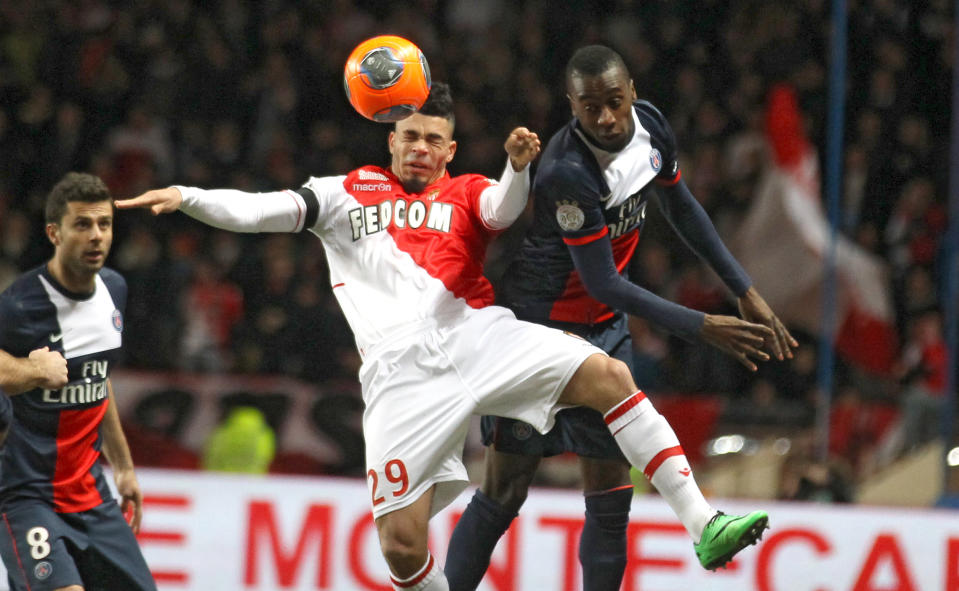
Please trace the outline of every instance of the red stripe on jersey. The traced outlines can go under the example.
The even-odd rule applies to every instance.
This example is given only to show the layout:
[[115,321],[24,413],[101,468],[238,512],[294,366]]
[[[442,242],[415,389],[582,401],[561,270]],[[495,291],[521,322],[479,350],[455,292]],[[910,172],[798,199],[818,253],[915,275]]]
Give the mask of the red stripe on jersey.
[[[596,324],[608,320],[614,316],[614,312],[610,307],[589,295],[578,272],[574,269],[567,280],[567,284],[563,292],[554,303],[549,316],[550,320],[561,322],[584,324]],[[611,240],[611,245],[615,264],[618,272],[622,273],[631,259],[638,244],[639,234],[638,229]]]
[[640,390],[625,400],[621,402],[607,413],[604,417],[605,423],[609,425],[622,416],[628,411],[636,406],[646,399],[645,394]]
[[77,410],[65,410],[60,412],[57,436],[57,455],[52,484],[54,509],[58,512],[68,513],[88,510],[104,502],[97,490],[95,480],[90,471],[99,458],[99,452],[94,446],[99,436],[99,427],[109,402],[105,399],[101,404]]
[[[406,194],[396,176],[388,170],[373,166],[368,166],[351,172],[344,181],[344,189],[364,207],[377,206],[388,201],[395,216],[397,202],[405,202],[406,218],[403,227],[398,227],[392,220],[386,220],[387,230],[400,250],[410,255],[416,264],[442,283],[456,297],[464,299],[469,306],[479,308],[491,305],[494,299],[492,286],[482,273],[489,242],[500,232],[487,229],[482,223],[479,212],[479,196],[484,189],[490,186],[490,180],[481,175],[470,174],[451,177],[448,173],[418,194]],[[433,213],[443,214],[450,208],[449,228],[428,228]],[[412,228],[410,211],[415,202],[425,215],[416,228]],[[389,181],[368,181],[370,175],[380,175]],[[369,184],[373,190],[354,190]],[[361,170],[365,173],[367,180],[358,176]],[[387,184],[392,185],[392,190],[385,188]],[[435,219],[444,219],[439,214]]]
[[650,480],[656,471],[667,459],[671,457],[684,455],[684,450],[679,445],[662,450],[653,457],[644,469],[644,475]]
[[604,226],[602,230],[586,236],[575,238],[569,238],[563,237],[563,242],[569,245],[579,245],[588,244],[609,234],[608,226]]
[[681,179],[681,171],[677,170],[676,176],[672,180],[662,179],[657,177],[655,180],[656,183],[662,186],[671,186],[677,184]]

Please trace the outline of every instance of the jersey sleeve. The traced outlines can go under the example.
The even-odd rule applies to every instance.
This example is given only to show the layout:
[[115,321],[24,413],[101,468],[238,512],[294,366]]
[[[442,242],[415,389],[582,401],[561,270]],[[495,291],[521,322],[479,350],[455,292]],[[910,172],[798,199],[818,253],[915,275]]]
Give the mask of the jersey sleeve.
[[125,315],[126,311],[127,297],[128,291],[127,284],[124,278],[120,273],[108,268],[101,269],[101,276],[110,293],[112,299],[118,310]]
[[17,303],[17,298],[8,290],[0,295],[0,348],[15,357],[23,357],[28,353],[21,344],[25,342],[23,331],[23,313]]
[[343,186],[346,175],[328,177],[311,177],[297,192],[303,199],[306,206],[306,220],[303,230],[311,230],[320,235],[330,232],[334,218],[333,211],[337,195],[342,195],[344,191]]
[[551,218],[564,242],[568,245],[586,244],[608,235],[608,230],[601,206],[602,190],[594,179],[594,174],[579,163],[563,161],[541,168],[536,176],[533,187],[535,199],[552,214]]
[[650,140],[652,147],[658,151],[662,160],[661,167],[654,180],[659,184],[667,186],[676,184],[681,179],[681,173],[678,160],[678,147],[674,133],[665,117],[657,108],[647,101],[637,101],[634,105],[638,115],[650,133]]

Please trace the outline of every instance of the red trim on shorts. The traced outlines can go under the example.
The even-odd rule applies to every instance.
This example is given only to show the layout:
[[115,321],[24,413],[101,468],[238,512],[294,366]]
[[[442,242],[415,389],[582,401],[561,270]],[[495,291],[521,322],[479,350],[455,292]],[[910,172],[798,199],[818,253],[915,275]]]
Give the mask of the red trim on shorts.
[[31,589],[27,575],[24,569],[17,545],[15,536],[14,535],[6,513],[3,513],[3,519],[11,539],[18,567],[19,567],[28,591],[32,590]]
[[662,186],[671,186],[676,184],[680,181],[681,177],[681,171],[677,171],[676,176],[671,180],[666,180],[658,178],[655,179],[656,183]]
[[680,445],[679,445],[662,450],[653,457],[644,469],[644,475],[649,479],[651,479],[656,470],[660,467],[662,463],[671,457],[684,455],[684,451]]
[[569,245],[580,245],[587,244],[606,236],[609,232],[608,226],[603,226],[602,229],[593,234],[577,238],[569,238],[563,237],[563,242]]
[[645,394],[640,390],[633,395],[620,403],[608,412],[604,417],[606,424],[609,425],[619,418],[629,410],[633,408],[641,402],[646,399]]
[[391,580],[394,585],[403,588],[409,588],[413,587],[419,583],[433,570],[434,558],[430,553],[428,562],[426,566],[419,575],[414,577],[412,580],[404,581],[400,581],[391,575]]

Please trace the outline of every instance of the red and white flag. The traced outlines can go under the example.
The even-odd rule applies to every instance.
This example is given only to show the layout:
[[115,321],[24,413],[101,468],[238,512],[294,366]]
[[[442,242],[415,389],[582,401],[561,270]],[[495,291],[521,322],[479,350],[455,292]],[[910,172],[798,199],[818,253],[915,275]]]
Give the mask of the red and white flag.
[[[804,135],[795,94],[791,87],[779,84],[770,93],[766,116],[766,134],[770,154],[769,163],[758,184],[753,202],[730,246],[772,308],[787,325],[815,334],[822,331],[822,303],[825,261],[830,245],[830,228],[821,204],[818,162],[815,150]],[[878,373],[888,372],[896,355],[897,343],[888,269],[884,261],[843,236],[838,237],[836,263],[836,349],[843,358],[865,369]]]

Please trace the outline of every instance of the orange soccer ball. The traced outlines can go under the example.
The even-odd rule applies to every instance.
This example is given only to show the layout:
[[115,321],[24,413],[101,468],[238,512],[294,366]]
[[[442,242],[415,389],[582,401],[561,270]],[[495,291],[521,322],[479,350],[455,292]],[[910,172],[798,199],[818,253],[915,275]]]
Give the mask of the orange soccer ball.
[[427,99],[431,85],[430,69],[424,55],[414,43],[402,37],[384,35],[371,38],[359,44],[348,57],[344,70],[344,85],[348,99],[356,111],[368,119],[379,122],[394,122],[414,114]]

